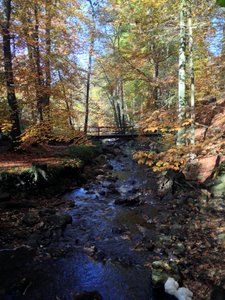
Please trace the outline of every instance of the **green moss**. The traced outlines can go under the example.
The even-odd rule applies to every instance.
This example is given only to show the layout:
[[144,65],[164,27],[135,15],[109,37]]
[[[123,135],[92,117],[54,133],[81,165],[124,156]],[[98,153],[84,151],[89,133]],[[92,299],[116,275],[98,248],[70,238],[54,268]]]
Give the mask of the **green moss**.
[[102,153],[102,151],[100,147],[98,146],[78,145],[74,145],[69,147],[67,153],[70,157],[79,159],[81,161],[84,163],[90,162],[94,157]]

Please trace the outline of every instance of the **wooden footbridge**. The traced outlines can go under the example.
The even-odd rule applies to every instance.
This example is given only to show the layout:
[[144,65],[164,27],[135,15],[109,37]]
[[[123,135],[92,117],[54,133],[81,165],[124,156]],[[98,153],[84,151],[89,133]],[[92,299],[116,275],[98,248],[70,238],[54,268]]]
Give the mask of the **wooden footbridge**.
[[122,129],[115,127],[109,127],[111,126],[105,127],[101,126],[98,126],[94,127],[89,127],[88,130],[87,135],[92,139],[116,139],[120,138],[125,139],[131,139],[136,138],[139,136],[152,137],[156,137],[160,136],[160,133],[147,133],[139,132],[138,129],[134,128],[134,126],[129,126],[123,129]]

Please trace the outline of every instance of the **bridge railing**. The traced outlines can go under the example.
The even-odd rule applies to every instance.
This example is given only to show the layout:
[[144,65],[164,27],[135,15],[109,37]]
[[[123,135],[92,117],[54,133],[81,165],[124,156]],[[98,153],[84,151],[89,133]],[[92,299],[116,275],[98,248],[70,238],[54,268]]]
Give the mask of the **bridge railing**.
[[127,126],[125,130],[121,130],[120,128],[111,126],[91,126],[93,127],[88,127],[88,134],[93,135],[99,136],[109,134],[124,134],[134,129],[134,126]]

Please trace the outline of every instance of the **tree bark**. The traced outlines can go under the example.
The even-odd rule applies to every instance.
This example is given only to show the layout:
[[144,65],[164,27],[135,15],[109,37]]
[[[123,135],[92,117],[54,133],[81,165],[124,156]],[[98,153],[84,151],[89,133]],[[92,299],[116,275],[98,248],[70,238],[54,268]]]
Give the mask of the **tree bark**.
[[39,121],[42,122],[44,118],[43,113],[44,92],[43,71],[42,73],[41,62],[40,50],[39,41],[39,24],[38,9],[37,5],[35,5],[34,10],[35,23],[34,28],[34,32],[33,36],[35,45],[34,44],[33,50],[33,54],[35,62],[36,68],[36,91],[37,105],[37,109],[39,117]]
[[12,61],[11,42],[10,28],[11,14],[11,0],[6,0],[2,2],[4,3],[5,20],[1,24],[1,28],[3,40],[3,48],[4,62],[5,84],[6,82],[7,96],[8,104],[10,108],[10,114],[12,125],[11,134],[14,145],[18,143],[18,139],[21,133],[19,114],[19,109],[17,99],[16,100],[15,87],[13,69]]
[[51,0],[46,0],[46,31],[45,36],[46,42],[45,40],[46,46],[46,54],[45,61],[46,77],[46,81],[45,86],[46,84],[45,95],[44,107],[46,110],[48,121],[50,118],[50,106],[51,86],[51,63],[50,59],[51,55],[51,17],[52,19],[51,12]]
[[[187,20],[187,0],[180,0],[180,37],[179,58],[179,67],[178,88],[178,117],[181,123],[185,118],[186,116],[187,101],[186,96],[186,46],[187,48],[186,42]],[[181,128],[178,132],[177,143],[177,145],[181,145],[186,143],[184,136],[185,132],[185,128]]]
[[90,92],[91,78],[92,64],[92,60],[94,48],[95,32],[95,16],[94,9],[93,5],[92,0],[88,0],[88,1],[90,4],[92,12],[92,21],[91,36],[91,40],[89,53],[88,68],[87,79],[86,90],[85,109],[85,116],[84,127],[84,131],[86,134],[88,129],[89,113],[89,104]]
[[68,112],[68,116],[69,124],[72,130],[74,130],[74,126],[72,120],[70,109],[70,106],[67,98],[65,86],[63,82],[63,80],[60,70],[58,70],[58,73],[60,81],[62,85],[64,97],[67,111]]
[[194,123],[195,119],[195,76],[194,71],[193,52],[193,36],[192,17],[192,5],[191,0],[189,0],[188,5],[188,23],[189,43],[189,56],[190,76],[190,91],[191,95],[190,99],[191,115],[192,122],[191,127],[191,134],[190,141],[191,139],[191,144],[195,144],[195,127]]

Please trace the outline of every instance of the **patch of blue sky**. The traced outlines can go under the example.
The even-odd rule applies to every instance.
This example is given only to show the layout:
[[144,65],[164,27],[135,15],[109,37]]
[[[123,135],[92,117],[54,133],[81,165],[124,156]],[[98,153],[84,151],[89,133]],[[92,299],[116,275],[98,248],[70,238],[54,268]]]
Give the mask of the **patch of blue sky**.
[[221,17],[220,18],[216,17],[211,19],[212,27],[213,27],[215,31],[214,35],[209,38],[208,37],[209,47],[210,53],[215,56],[217,56],[221,55],[223,48],[223,33],[225,25],[225,18]]

